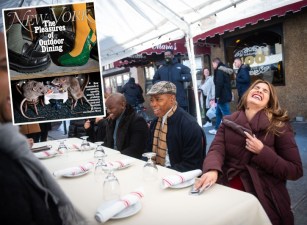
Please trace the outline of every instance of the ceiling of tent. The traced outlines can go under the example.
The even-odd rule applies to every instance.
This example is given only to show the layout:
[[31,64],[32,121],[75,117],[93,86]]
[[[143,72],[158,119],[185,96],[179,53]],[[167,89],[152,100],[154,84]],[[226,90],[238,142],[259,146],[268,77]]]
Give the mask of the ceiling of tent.
[[214,28],[270,10],[284,6],[299,1],[293,0],[191,0],[119,0],[115,1],[109,0],[103,0],[96,3],[96,17],[99,25],[101,23],[101,33],[99,33],[100,55],[102,64],[105,65],[120,59],[127,57],[156,45],[173,40],[179,39],[188,34],[193,37]]
[[[180,39],[187,35],[193,37],[220,26],[252,16],[299,1],[300,0],[194,0],[95,0],[95,5],[96,19],[98,30],[101,64],[105,65],[120,59],[127,57],[156,45],[173,40]],[[81,0],[0,0],[0,8],[20,7],[68,3],[75,2],[86,2]],[[1,19],[1,30],[2,28],[2,17]]]

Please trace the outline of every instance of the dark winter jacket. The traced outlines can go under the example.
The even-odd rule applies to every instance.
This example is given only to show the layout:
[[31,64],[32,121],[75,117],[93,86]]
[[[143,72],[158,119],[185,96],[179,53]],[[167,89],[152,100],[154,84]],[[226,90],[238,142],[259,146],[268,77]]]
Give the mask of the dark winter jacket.
[[[116,140],[117,149],[123,154],[137,158],[141,159],[142,154],[145,150],[149,132],[148,126],[146,122],[143,117],[137,115],[131,106],[127,104],[123,115],[118,126],[117,135],[117,142]],[[114,144],[113,135],[115,127],[116,121],[110,119],[106,128],[106,136],[104,140],[104,145],[110,148],[114,148]]]
[[1,224],[13,225],[26,224],[56,225],[61,225],[62,222],[59,216],[58,209],[49,196],[48,203],[49,208],[46,207],[45,198],[45,193],[37,188],[37,184],[35,184],[26,173],[23,168],[16,163],[16,159],[14,160],[10,157],[0,151],[0,175],[1,179],[0,190],[1,195],[0,212]]
[[249,73],[250,69],[250,66],[248,65],[241,65],[239,69],[238,70],[236,77],[236,85],[238,92],[239,100],[240,100],[242,96],[249,87],[251,82]]
[[[181,108],[179,106],[173,115],[167,119],[168,132],[166,137],[169,157],[171,166],[170,168],[178,171],[183,172],[192,170],[197,169],[201,169],[202,163],[205,156],[206,144],[206,137],[201,128],[196,121],[195,118]],[[152,152],[152,148],[154,132],[157,121],[157,117],[156,119],[152,121],[150,129],[150,138],[148,144],[147,150]]]
[[217,69],[214,70],[214,74],[215,94],[215,98],[218,99],[218,103],[225,103],[230,102],[232,98],[231,85],[231,74],[233,74],[233,70],[230,68],[221,63],[219,63]]
[[[208,153],[203,165],[203,173],[211,170],[215,170],[219,171],[219,176],[218,183],[228,185],[228,181],[237,175],[241,178],[245,191],[254,194],[260,201],[271,221],[274,225],[281,224],[293,225],[293,215],[290,208],[291,202],[286,186],[286,181],[299,179],[303,174],[302,164],[292,129],[290,124],[286,123],[284,127],[280,128],[282,132],[279,136],[269,133],[266,137],[266,129],[270,123],[264,111],[259,111],[249,123],[246,117],[244,111],[238,111],[230,115],[224,117],[224,120],[229,120],[238,125],[233,126],[227,121],[222,123],[211,145]],[[245,131],[252,132],[265,146],[258,155],[251,152],[246,149],[246,138],[240,127],[241,125]]]
[[83,119],[79,120],[71,120],[70,123],[69,127],[68,136],[70,138],[75,137],[79,138],[83,136],[86,136],[86,133],[84,128],[84,124],[85,120]]
[[169,81],[175,84],[176,88],[176,98],[179,105],[179,106],[186,107],[188,106],[187,95],[186,91],[184,88],[184,82],[190,82],[191,80],[191,75],[190,68],[178,62],[176,58],[174,58],[172,62],[168,65],[165,61],[164,63],[156,72],[152,80],[153,84],[160,81]]
[[123,93],[126,99],[127,103],[134,107],[135,106],[144,102],[144,99],[142,95],[143,92],[140,86],[135,83],[135,79],[134,78],[130,78],[128,82],[125,84],[120,92]]

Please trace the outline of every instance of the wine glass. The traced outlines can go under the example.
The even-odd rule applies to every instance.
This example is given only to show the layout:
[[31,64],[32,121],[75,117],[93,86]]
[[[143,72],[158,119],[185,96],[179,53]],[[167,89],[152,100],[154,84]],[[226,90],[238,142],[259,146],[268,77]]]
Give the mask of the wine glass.
[[95,142],[96,145],[97,143],[96,151],[95,149],[94,156],[96,158],[98,158],[98,160],[95,166],[94,177],[95,177],[95,181],[99,183],[102,183],[102,179],[104,172],[104,171],[107,167],[107,165],[104,159],[107,155],[106,155],[104,150],[101,144],[104,142]]
[[144,165],[143,170],[143,174],[144,180],[149,181],[156,180],[158,177],[158,169],[155,163],[152,159],[152,158],[156,156],[156,153],[152,152],[146,152],[148,153],[143,153],[142,156],[147,158],[148,159],[146,163]]
[[88,136],[83,136],[79,138],[83,139],[82,143],[81,144],[81,149],[80,147],[81,151],[86,151],[91,149],[90,143],[87,141]]
[[94,152],[94,158],[100,158],[105,156],[105,153],[104,149],[102,145],[104,142],[95,142],[96,146],[96,148]]
[[66,153],[68,149],[64,142],[67,140],[61,140],[59,141],[60,143],[58,148],[58,152],[62,154]]
[[98,184],[102,184],[103,177],[105,172],[106,167],[107,169],[107,164],[105,163],[104,158],[107,155],[102,156],[104,157],[98,159],[97,163],[95,165],[94,174],[94,178],[95,182],[100,183]]
[[103,186],[103,199],[107,201],[116,200],[118,200],[120,197],[120,186],[119,182],[117,178],[114,174],[114,168],[112,167],[108,167],[108,172],[107,176],[104,181]]

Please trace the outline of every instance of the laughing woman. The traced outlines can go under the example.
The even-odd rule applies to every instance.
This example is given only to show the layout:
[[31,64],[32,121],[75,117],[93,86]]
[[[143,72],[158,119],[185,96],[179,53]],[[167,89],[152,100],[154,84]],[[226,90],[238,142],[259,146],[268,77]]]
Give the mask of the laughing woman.
[[211,145],[203,164],[203,174],[200,180],[195,184],[195,188],[203,188],[214,183],[218,183],[250,193],[256,196],[261,203],[273,225],[282,224],[290,225],[294,224],[293,214],[290,208],[291,202],[286,186],[286,180],[296,180],[303,176],[302,164],[298,148],[295,141],[293,131],[286,111],[280,108],[275,88],[268,81],[256,80],[243,96],[238,106],[238,111],[229,116],[225,116],[216,136]]

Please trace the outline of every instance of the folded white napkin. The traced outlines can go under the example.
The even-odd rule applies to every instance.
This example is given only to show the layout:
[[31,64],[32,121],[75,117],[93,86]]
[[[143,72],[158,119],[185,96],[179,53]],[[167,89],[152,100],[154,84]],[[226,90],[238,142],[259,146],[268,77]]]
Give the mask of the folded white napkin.
[[59,153],[55,150],[49,150],[47,151],[37,152],[33,154],[38,158],[48,158],[57,154]]
[[99,205],[95,215],[95,218],[98,222],[103,223],[105,222],[115,215],[119,213],[126,208],[135,204],[143,197],[144,197],[144,192],[143,188],[139,188],[134,191],[120,198],[120,200],[114,201],[110,206],[106,208],[103,203],[100,207]]
[[[73,151],[77,150],[78,151],[83,150],[81,148],[81,144],[77,145],[78,144],[70,144],[72,145],[68,145],[68,148]],[[85,149],[85,151],[92,150],[96,148],[96,145],[95,145],[91,143],[90,144],[89,148]]]
[[71,144],[70,146],[69,144],[69,148],[72,150],[78,150],[81,148],[79,146],[75,144]]
[[68,176],[72,176],[77,175],[81,173],[83,173],[89,170],[93,167],[95,163],[93,162],[88,162],[88,163],[81,165],[64,169],[55,171],[54,170],[53,175],[57,177],[65,175]]
[[195,170],[194,170],[186,172],[173,175],[165,176],[167,177],[162,178],[162,187],[163,189],[176,185],[183,183],[192,179],[202,174],[202,171],[199,169]]
[[131,158],[127,158],[125,159],[119,160],[108,162],[106,163],[106,167],[109,168],[117,169],[121,169],[126,167],[133,163],[135,160]]

